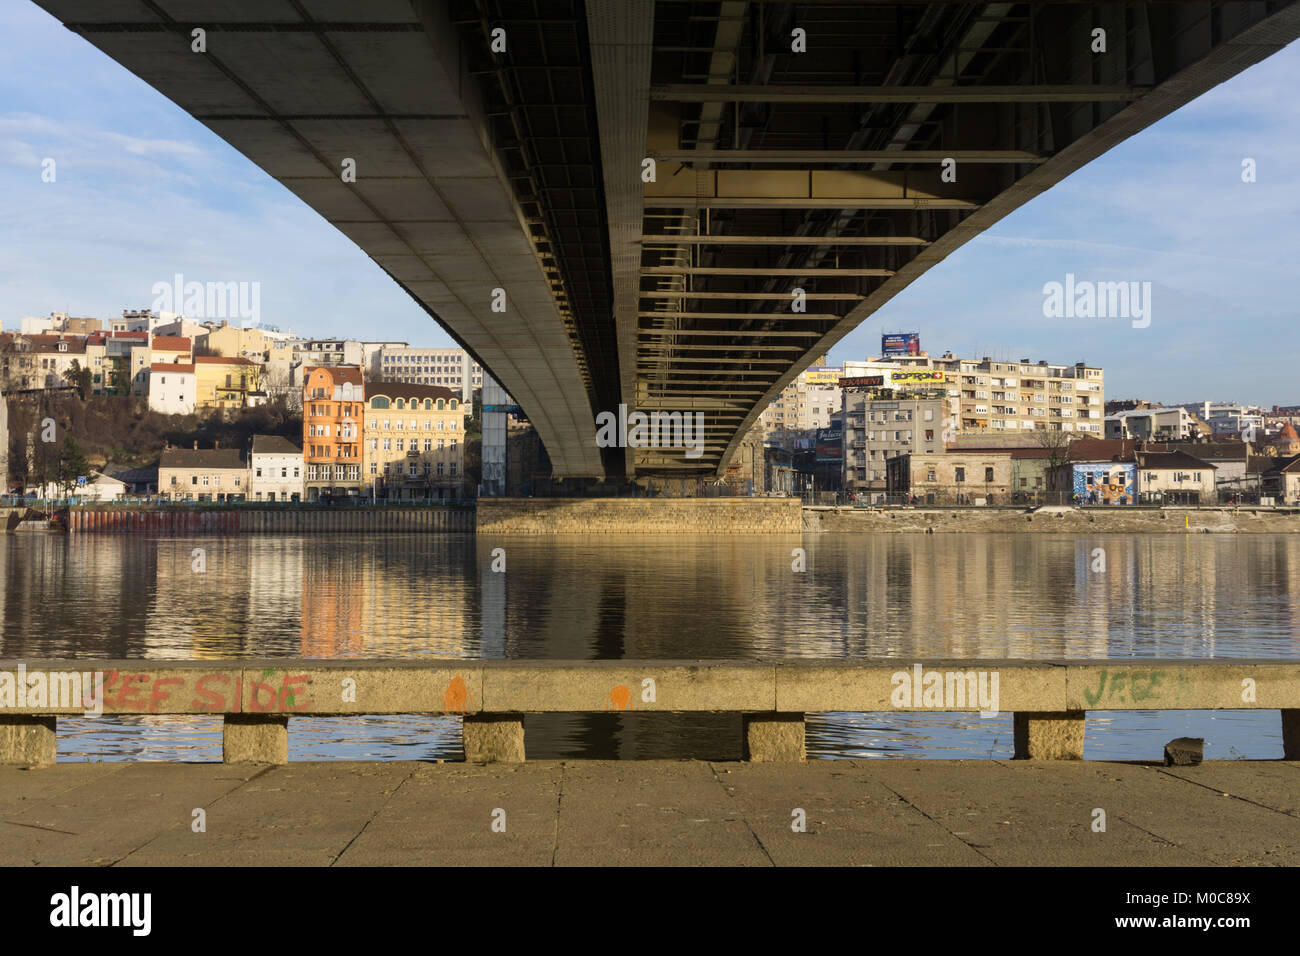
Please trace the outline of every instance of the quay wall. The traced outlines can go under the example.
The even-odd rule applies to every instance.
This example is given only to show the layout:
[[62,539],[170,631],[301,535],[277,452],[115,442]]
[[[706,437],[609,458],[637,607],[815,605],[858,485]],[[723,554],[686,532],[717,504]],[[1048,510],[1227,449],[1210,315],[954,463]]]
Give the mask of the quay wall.
[[1300,533],[1300,511],[1260,509],[1189,509],[1066,508],[1035,511],[974,508],[899,508],[895,509],[811,508],[803,509],[803,531],[808,532],[954,533],[965,532],[992,533],[1062,533],[1085,534],[1114,533],[1243,533],[1253,534]]
[[428,507],[420,508],[378,507],[250,509],[194,509],[176,508],[156,509],[97,507],[71,507],[69,511],[68,528],[71,533],[213,534],[218,535],[261,534],[364,533],[421,533],[474,532],[474,513],[472,508]]
[[802,529],[801,502],[794,498],[734,498],[544,498],[540,499],[480,498],[477,504],[477,529],[478,533],[530,535],[541,534],[798,534]]

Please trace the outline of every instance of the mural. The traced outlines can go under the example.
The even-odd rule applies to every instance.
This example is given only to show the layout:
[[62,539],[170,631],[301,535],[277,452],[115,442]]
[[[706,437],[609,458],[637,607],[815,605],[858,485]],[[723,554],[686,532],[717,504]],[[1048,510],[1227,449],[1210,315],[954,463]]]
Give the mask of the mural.
[[1131,463],[1113,463],[1077,463],[1073,465],[1073,492],[1079,502],[1085,504],[1131,505],[1136,503],[1136,465]]

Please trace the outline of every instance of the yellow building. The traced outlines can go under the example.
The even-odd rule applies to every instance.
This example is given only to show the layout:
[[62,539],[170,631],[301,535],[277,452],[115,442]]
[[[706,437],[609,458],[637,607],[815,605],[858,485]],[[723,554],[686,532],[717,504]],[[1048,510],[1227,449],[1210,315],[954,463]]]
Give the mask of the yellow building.
[[196,376],[196,408],[242,408],[256,403],[256,399],[261,393],[261,367],[249,359],[239,357],[197,356],[194,361]]
[[253,328],[246,329],[236,326],[226,325],[209,333],[206,340],[208,347],[218,356],[229,358],[262,358],[268,347],[267,339],[261,330]]
[[465,485],[464,464],[464,421],[469,409],[457,392],[442,386],[382,382],[367,385],[363,434],[363,475],[375,498],[409,499],[463,497]]

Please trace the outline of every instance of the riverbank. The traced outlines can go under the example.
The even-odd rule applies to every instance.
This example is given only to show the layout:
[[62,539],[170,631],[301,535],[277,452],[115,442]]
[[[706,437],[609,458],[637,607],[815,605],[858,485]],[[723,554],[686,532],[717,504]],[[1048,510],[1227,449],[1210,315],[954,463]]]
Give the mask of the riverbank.
[[0,767],[0,865],[276,865],[771,865],[1152,866],[1300,865],[1300,762],[1219,761],[1188,768],[1129,763],[878,759],[778,765],[683,761],[541,761],[522,764],[304,762],[272,767],[256,764],[67,763],[36,770]]
[[1044,533],[1105,534],[1187,533],[1256,534],[1300,533],[1300,510],[1167,508],[1161,509],[1096,508],[1046,508],[1033,511],[1014,509],[960,508],[865,508],[807,507],[803,509],[803,532],[902,533]]

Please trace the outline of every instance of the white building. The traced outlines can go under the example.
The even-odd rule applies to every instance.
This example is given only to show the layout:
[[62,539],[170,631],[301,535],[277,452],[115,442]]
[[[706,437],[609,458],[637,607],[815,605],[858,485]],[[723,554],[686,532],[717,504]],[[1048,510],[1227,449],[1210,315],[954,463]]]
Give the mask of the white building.
[[194,364],[170,363],[152,363],[149,368],[148,381],[148,404],[151,409],[164,414],[191,414],[195,411],[197,394],[197,377]]
[[460,393],[462,402],[471,402],[473,391],[483,386],[483,370],[464,349],[403,346],[380,348],[371,374],[376,380],[448,387]]
[[1162,442],[1187,440],[1191,433],[1192,419],[1187,410],[1180,406],[1126,410],[1105,417],[1106,439],[1137,439]]
[[287,439],[276,436],[253,436],[250,457],[249,501],[302,501],[304,489],[304,463],[302,449]]

